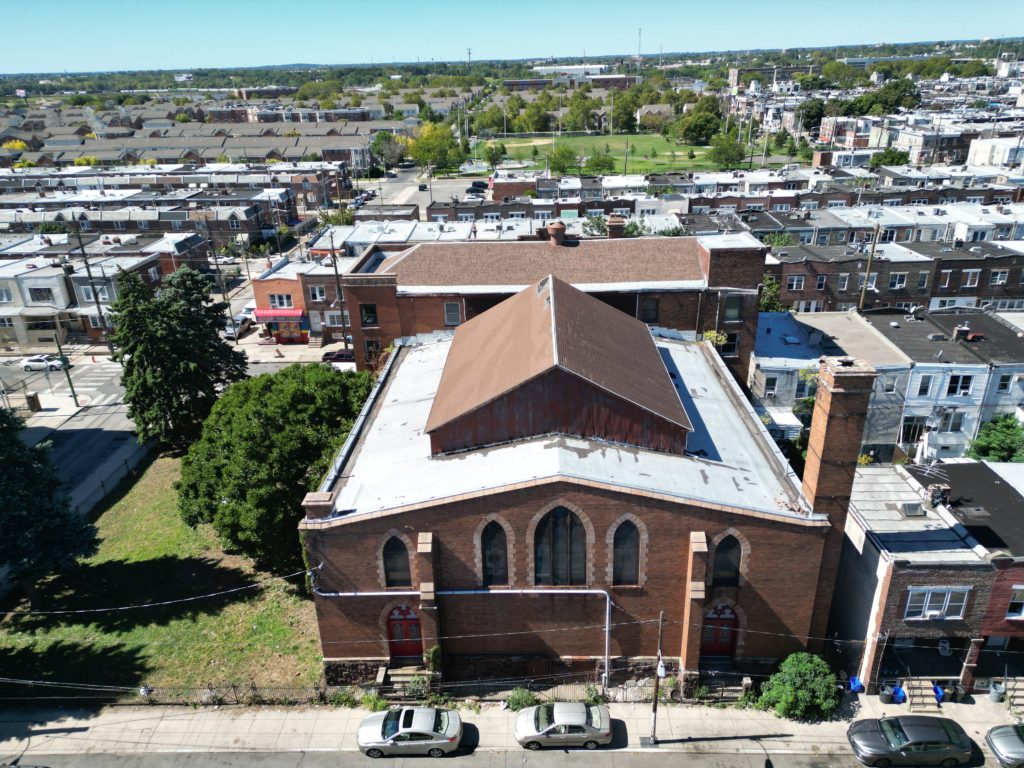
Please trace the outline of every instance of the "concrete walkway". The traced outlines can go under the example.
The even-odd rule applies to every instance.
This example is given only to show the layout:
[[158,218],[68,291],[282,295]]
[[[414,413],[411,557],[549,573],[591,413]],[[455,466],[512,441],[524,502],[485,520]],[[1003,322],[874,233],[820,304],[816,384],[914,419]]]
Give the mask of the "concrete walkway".
[[[366,711],[331,707],[237,707],[197,708],[154,705],[107,707],[92,711],[67,709],[11,709],[0,712],[0,762],[17,758],[24,764],[32,764],[31,755],[99,753],[297,751],[356,750],[356,730]],[[908,713],[905,706],[882,705],[875,696],[847,696],[838,720],[819,724],[794,723],[757,710],[689,705],[661,705],[658,718],[659,751],[696,754],[757,754],[851,755],[845,733],[851,719]],[[496,704],[484,704],[479,714],[464,708],[461,713],[466,725],[466,747],[481,751],[520,750],[512,735],[515,714]],[[983,734],[993,725],[1013,722],[1004,706],[979,697],[970,703],[944,705],[940,714],[960,722],[978,746],[984,748]],[[615,740],[609,749],[640,751],[640,737],[650,734],[651,717],[650,704],[611,704]]]

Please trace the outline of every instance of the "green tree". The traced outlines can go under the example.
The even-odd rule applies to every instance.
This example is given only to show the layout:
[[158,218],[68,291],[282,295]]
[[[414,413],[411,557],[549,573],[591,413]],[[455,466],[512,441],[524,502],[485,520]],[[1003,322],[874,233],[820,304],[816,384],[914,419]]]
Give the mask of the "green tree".
[[709,159],[720,169],[728,169],[740,166],[746,157],[746,152],[744,147],[737,139],[730,135],[719,133],[711,139],[711,148],[708,154]]
[[792,234],[787,232],[775,232],[765,235],[761,240],[767,245],[774,248],[779,247],[794,246],[796,242]]
[[319,223],[323,226],[345,226],[354,224],[354,211],[346,207],[342,207],[336,210],[319,210],[318,215]]
[[423,126],[415,138],[409,144],[409,155],[422,167],[433,165],[439,167],[457,164],[459,162],[460,150],[457,142],[448,126],[441,124],[430,123]]
[[706,111],[688,113],[674,122],[669,128],[669,132],[678,140],[691,144],[703,146],[709,144],[712,138],[721,129],[721,121],[716,115]]
[[493,169],[500,163],[504,156],[504,152],[502,150],[502,146],[496,143],[490,143],[485,146],[483,152],[485,161]]
[[175,121],[179,123],[186,123],[190,122],[190,118],[188,114],[183,112],[180,112],[175,115]]
[[93,554],[96,544],[95,530],[86,517],[70,510],[67,496],[57,469],[50,457],[50,443],[44,442],[30,447],[19,437],[24,423],[10,410],[0,409],[0,499],[0,531],[0,565],[10,568],[9,578],[15,582],[26,582],[73,564],[77,557]]
[[818,720],[829,719],[837,709],[839,701],[837,679],[824,660],[816,655],[804,652],[790,654],[781,664],[778,672],[772,675],[765,685],[758,700],[758,708],[772,710],[780,717],[798,720]]
[[246,377],[246,356],[225,343],[218,333],[225,327],[228,303],[211,301],[211,280],[188,267],[178,270],[165,280],[158,295],[154,294],[136,273],[122,273],[119,278],[119,297],[113,304],[115,357],[123,366],[121,379],[129,414],[135,424],[140,444],[152,439],[166,447],[182,449],[199,435],[201,424],[211,410],[221,387]]
[[405,158],[406,146],[404,142],[395,137],[392,133],[385,131],[378,131],[374,136],[371,146],[372,154],[388,166],[394,167]]
[[547,108],[539,100],[530,103],[516,118],[514,122],[517,131],[530,133],[543,132],[550,130],[551,120],[551,116]]
[[587,174],[598,175],[613,173],[615,165],[614,159],[608,152],[598,152],[587,157],[584,165],[584,169]]
[[781,288],[777,280],[771,275],[765,274],[762,279],[762,287],[759,305],[759,311],[764,312],[782,312],[787,310],[780,300]]
[[11,139],[0,144],[0,148],[15,151],[26,151],[28,147],[27,143],[19,139]]
[[819,98],[810,98],[798,105],[795,111],[795,123],[804,130],[812,133],[816,131],[820,125],[824,112],[825,104],[823,100]]
[[99,165],[99,159],[94,156],[84,155],[77,158],[72,162],[74,166],[84,167],[87,166],[89,167]]
[[64,223],[55,221],[41,222],[39,225],[35,227],[34,232],[38,234],[63,234],[68,232],[67,228]]
[[576,151],[570,146],[566,144],[556,144],[550,156],[550,168],[551,172],[559,175],[565,174],[574,167],[579,167],[579,162]]
[[869,167],[876,168],[883,166],[895,166],[904,165],[909,162],[909,152],[896,149],[892,147],[888,147],[880,151],[873,154],[869,161]]
[[969,445],[965,455],[973,459],[1001,462],[1024,462],[1024,429],[1013,415],[1007,413],[981,425],[976,438]]
[[367,372],[340,373],[325,365],[294,365],[276,372],[255,377],[231,386],[218,401],[204,425],[200,439],[192,445],[184,459],[177,489],[179,512],[188,526],[210,523],[224,544],[251,557],[261,566],[277,570],[296,567],[302,555],[297,525],[302,515],[301,501],[306,492],[315,490],[348,433],[371,388],[373,379]]

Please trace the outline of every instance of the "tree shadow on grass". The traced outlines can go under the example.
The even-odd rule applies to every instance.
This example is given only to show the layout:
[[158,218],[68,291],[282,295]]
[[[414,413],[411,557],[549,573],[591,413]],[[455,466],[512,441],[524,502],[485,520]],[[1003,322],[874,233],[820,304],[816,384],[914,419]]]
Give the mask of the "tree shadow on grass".
[[[263,577],[208,558],[166,556],[137,562],[109,561],[98,563],[83,563],[40,584],[31,606],[25,601],[7,607],[11,611],[0,624],[0,629],[27,632],[38,631],[57,625],[79,625],[94,626],[101,631],[126,631],[139,626],[164,625],[174,620],[218,613],[230,604],[248,601],[263,592],[261,587],[241,589],[256,584]],[[28,609],[39,613],[19,613]],[[68,613],[42,613],[48,612],[73,611]],[[211,597],[227,590],[237,590]]]
[[[61,722],[73,718],[77,720],[95,716],[102,707],[116,700],[133,699],[150,668],[138,649],[120,646],[97,648],[86,643],[58,642],[44,647],[0,648],[0,678],[33,683],[0,681],[0,763],[18,759],[25,749],[17,741],[31,737],[34,749],[40,749],[38,741],[82,731],[82,726],[76,722],[61,728]],[[113,690],[112,681],[128,690]]]

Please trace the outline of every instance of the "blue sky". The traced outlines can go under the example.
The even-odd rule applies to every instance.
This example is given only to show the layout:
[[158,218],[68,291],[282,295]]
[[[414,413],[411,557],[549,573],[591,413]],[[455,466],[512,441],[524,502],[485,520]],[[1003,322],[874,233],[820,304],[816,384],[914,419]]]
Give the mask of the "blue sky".
[[392,61],[465,60],[467,47],[473,48],[473,59],[598,55],[636,52],[638,27],[643,29],[643,52],[793,47],[1024,35],[1024,3],[1020,0],[859,0],[842,4],[825,0],[733,0],[726,2],[707,0],[475,0],[148,0],[8,0],[3,3],[4,36],[0,51],[0,73],[248,66],[302,62],[327,64]]

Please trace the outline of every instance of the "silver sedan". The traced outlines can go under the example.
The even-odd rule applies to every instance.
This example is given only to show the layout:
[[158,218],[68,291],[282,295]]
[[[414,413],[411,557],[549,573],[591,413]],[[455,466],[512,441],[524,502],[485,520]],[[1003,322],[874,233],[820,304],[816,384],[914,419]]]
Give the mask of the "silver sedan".
[[463,733],[462,722],[457,712],[429,707],[406,707],[371,714],[362,721],[357,734],[358,748],[369,757],[377,758],[387,755],[428,755],[432,757],[442,757],[458,748]]
[[515,737],[518,743],[530,750],[537,750],[549,746],[558,747],[581,746],[587,749],[595,749],[600,745],[608,745],[612,740],[612,731],[609,711],[605,705],[588,705],[582,702],[568,703],[550,703],[524,709],[518,713],[515,724]]
[[994,755],[1003,768],[1019,768],[1024,765],[1024,726],[1018,725],[1003,725],[991,728],[986,734],[985,740]]

